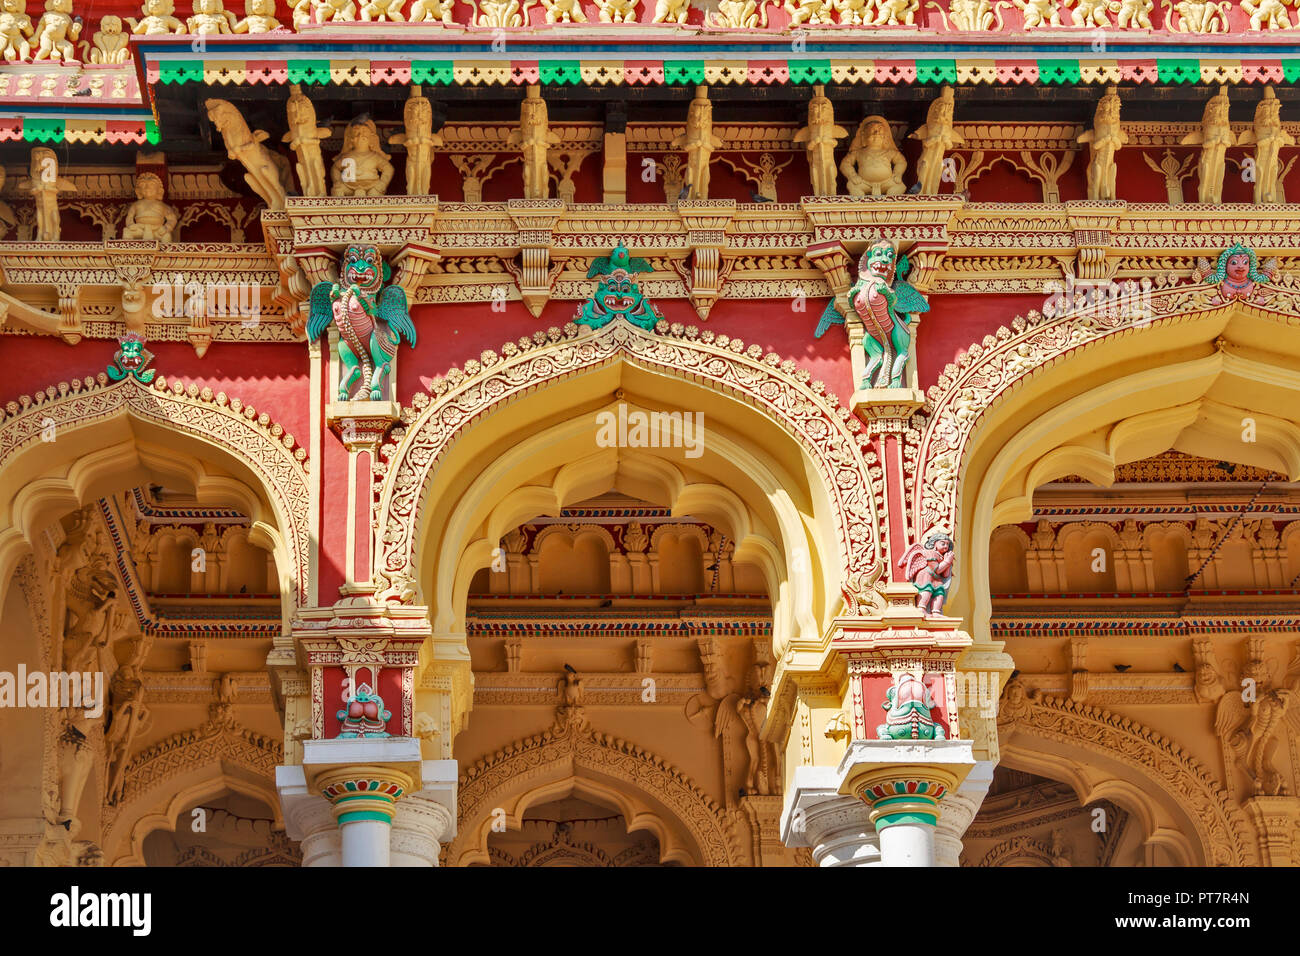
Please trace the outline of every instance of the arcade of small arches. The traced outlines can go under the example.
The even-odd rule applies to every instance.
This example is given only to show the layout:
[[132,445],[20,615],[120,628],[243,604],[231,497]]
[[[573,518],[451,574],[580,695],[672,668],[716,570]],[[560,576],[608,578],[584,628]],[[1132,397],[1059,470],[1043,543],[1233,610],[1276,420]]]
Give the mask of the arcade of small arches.
[[[363,463],[353,499],[374,502],[374,548],[353,540],[337,606],[308,583],[320,554],[317,461],[272,419],[227,396],[171,380],[63,383],[12,406],[0,421],[0,670],[103,670],[110,693],[103,717],[57,708],[0,707],[0,771],[10,783],[0,793],[0,859],[15,865],[325,866],[343,861],[340,818],[321,790],[362,779],[405,790],[388,805],[382,856],[396,865],[841,865],[891,861],[890,820],[868,802],[872,787],[910,778],[945,783],[931,834],[931,863],[976,866],[1287,865],[1300,836],[1300,730],[1286,700],[1300,681],[1300,354],[1276,329],[1296,320],[1286,304],[1206,306],[1174,292],[1143,328],[1106,314],[1022,318],[964,354],[917,409],[852,415],[793,362],[689,329],[565,328],[442,377],[402,409],[398,431],[345,438],[350,461]],[[897,672],[953,676],[935,710],[954,731],[931,764],[907,763],[875,733]],[[621,402],[639,410],[701,410],[706,431],[698,459],[671,448],[599,448],[594,417]],[[942,615],[927,617],[897,568],[903,544],[940,529],[952,534],[956,574]],[[391,766],[351,766],[342,757],[360,682],[392,713]],[[987,701],[957,697],[962,676],[986,675]],[[1242,677],[1259,697],[1238,705]]]

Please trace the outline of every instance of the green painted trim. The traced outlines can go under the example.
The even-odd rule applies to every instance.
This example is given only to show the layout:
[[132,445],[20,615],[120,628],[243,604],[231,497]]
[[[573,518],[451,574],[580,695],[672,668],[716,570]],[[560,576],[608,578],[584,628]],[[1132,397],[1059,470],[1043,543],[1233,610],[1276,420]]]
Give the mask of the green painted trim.
[[666,61],[662,64],[664,72],[664,81],[666,85],[679,84],[702,84],[705,78],[704,61]]
[[391,825],[391,816],[378,811],[371,811],[358,810],[354,811],[347,811],[338,815],[337,821],[339,825],[344,825],[349,823],[365,821],[374,821],[386,823]]
[[926,794],[919,793],[915,794],[906,794],[882,798],[876,801],[872,805],[873,810],[894,805],[900,803],[914,803],[919,802],[926,803],[937,806],[938,802],[935,798]]
[[788,65],[790,82],[797,84],[823,84],[832,82],[832,70],[830,60],[803,61],[795,60],[789,60]]
[[1076,84],[1081,83],[1081,68],[1078,60],[1038,60],[1039,81],[1043,83]]
[[22,131],[24,140],[28,142],[63,142],[65,138],[66,126],[66,121],[62,119],[40,119],[24,117]]
[[1157,59],[1157,68],[1158,80],[1162,83],[1199,83],[1201,78],[1200,61],[1196,59],[1189,60],[1183,59]]
[[1282,64],[1285,81],[1289,83],[1300,81],[1300,60],[1294,59],[1282,60]]
[[538,63],[539,79],[541,83],[551,85],[582,84],[580,61],[551,61]]
[[331,82],[330,60],[290,60],[287,64],[287,73],[288,83],[311,84],[323,85]]
[[922,812],[899,812],[897,813],[878,816],[875,821],[875,827],[877,831],[893,826],[903,824],[937,826],[937,814],[930,814]]
[[917,83],[926,83],[957,82],[956,60],[938,60],[916,59],[915,64]]
[[411,61],[411,83],[416,84],[442,84],[449,85],[454,82],[454,69],[452,61]]

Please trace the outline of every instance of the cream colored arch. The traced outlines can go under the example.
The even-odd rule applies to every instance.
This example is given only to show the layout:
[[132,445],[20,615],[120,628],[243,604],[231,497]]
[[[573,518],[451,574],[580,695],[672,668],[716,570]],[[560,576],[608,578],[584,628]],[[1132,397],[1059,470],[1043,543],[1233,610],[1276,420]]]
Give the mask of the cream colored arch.
[[623,740],[571,726],[562,732],[551,731],[515,743],[466,769],[458,784],[459,823],[457,836],[446,851],[447,865],[460,866],[489,863],[488,838],[502,810],[509,828],[519,829],[529,807],[574,794],[617,808],[626,821],[629,832],[646,829],[658,839],[662,860],[686,865],[729,866],[746,865],[744,845],[735,832],[733,821],[691,779],[663,762],[662,758]]
[[[859,422],[823,392],[808,388],[808,373],[754,347],[692,328],[648,332],[618,321],[600,330],[554,329],[454,370],[402,413],[407,426],[398,444],[383,451],[389,461],[381,487],[377,574],[385,600],[420,599],[429,606],[435,639],[463,632],[464,596],[475,571],[490,564],[491,551],[505,530],[538,515],[557,515],[564,505],[613,488],[707,521],[737,540],[735,560],[763,567],[776,612],[777,640],[819,651],[828,622],[851,600],[854,606],[879,604],[871,586],[880,571],[879,527]],[[629,410],[702,412],[705,444],[699,457],[687,457],[681,448],[600,448],[596,416],[624,404]]]
[[1007,686],[997,718],[1002,765],[1069,783],[1084,806],[1106,798],[1134,814],[1142,830],[1144,843],[1162,847],[1176,866],[1256,865],[1257,855],[1244,814],[1206,769],[1174,742],[1129,718],[1063,698],[1028,693],[1017,680]]
[[[1113,483],[1115,466],[1173,449],[1200,456],[1241,462],[1300,478],[1300,337],[1282,332],[1291,328],[1288,315],[1245,304],[1208,309],[1186,289],[1173,289],[1155,302],[1158,320],[1086,314],[1055,320],[1018,321],[973,350],[970,359],[949,368],[932,394],[935,412],[922,443],[921,493],[916,504],[918,522],[942,520],[959,529],[960,562],[948,611],[968,618],[978,641],[987,639],[990,604],[987,567],[990,533],[996,525],[1030,520],[1032,495],[1039,485],[1066,474],[1080,474],[1103,487]],[[980,394],[967,383],[988,382]]]
[[61,515],[97,498],[158,476],[194,490],[203,500],[238,509],[251,517],[250,540],[274,554],[288,621],[296,594],[305,593],[309,501],[303,451],[267,416],[220,393],[159,378],[149,387],[131,378],[110,385],[103,374],[10,402],[0,423],[0,586],[5,587],[14,566],[40,532]]

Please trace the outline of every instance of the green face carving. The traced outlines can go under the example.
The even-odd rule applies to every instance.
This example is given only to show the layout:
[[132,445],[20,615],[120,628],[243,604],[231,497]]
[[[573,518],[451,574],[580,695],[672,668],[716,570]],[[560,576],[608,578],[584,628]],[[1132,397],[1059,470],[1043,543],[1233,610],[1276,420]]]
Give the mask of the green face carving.
[[359,244],[348,246],[344,254],[342,266],[342,283],[346,286],[355,285],[365,291],[376,291],[383,282],[383,267],[381,255],[376,246]]

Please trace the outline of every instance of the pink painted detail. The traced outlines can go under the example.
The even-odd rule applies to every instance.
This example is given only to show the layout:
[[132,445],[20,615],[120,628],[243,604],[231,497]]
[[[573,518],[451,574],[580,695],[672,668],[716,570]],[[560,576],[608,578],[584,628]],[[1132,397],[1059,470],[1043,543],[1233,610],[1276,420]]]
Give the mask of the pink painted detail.
[[914,83],[916,79],[916,70],[915,61],[910,60],[902,61],[885,61],[874,61],[875,75],[876,81],[882,83]]
[[664,69],[662,61],[625,61],[624,65],[626,81],[629,84],[643,84],[647,85],[660,84],[664,83]]
[[282,84],[287,82],[287,63],[283,61],[247,61],[246,66],[246,74],[247,82],[251,84],[262,83],[269,85],[276,84]]
[[1158,72],[1156,60],[1134,60],[1130,61],[1120,61],[1121,79],[1131,82],[1156,82],[1158,78]]
[[404,85],[410,83],[411,71],[411,65],[409,61],[371,61],[370,68],[372,85]]
[[1040,75],[1036,60],[997,60],[995,64],[996,75],[999,83],[1036,83]]
[[[891,554],[902,556],[907,547],[906,532],[903,518],[906,508],[903,486],[901,452],[896,435],[885,435],[878,446],[884,472],[884,490],[887,500],[888,528]],[[906,581],[905,569],[897,567],[897,560],[891,560],[889,572],[890,579],[896,581]]]
[[539,66],[537,61],[512,61],[510,67],[511,81],[516,84],[533,84],[539,82]]
[[1243,81],[1250,83],[1279,83],[1284,81],[1284,71],[1281,61],[1248,61],[1242,60]]
[[354,552],[354,578],[359,583],[369,582],[371,575],[371,528],[372,524],[371,455],[370,451],[362,451],[356,455],[355,470],[356,492],[356,510],[353,516]]
[[789,70],[786,62],[778,60],[752,60],[747,62],[747,82],[756,84],[789,83]]
[[22,140],[22,118],[0,119],[0,142],[7,141]]

